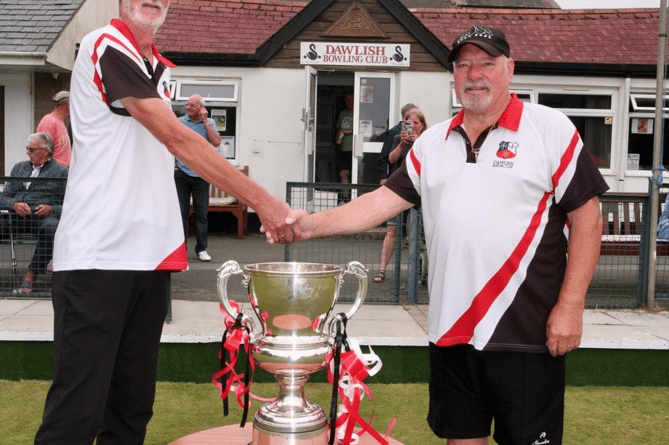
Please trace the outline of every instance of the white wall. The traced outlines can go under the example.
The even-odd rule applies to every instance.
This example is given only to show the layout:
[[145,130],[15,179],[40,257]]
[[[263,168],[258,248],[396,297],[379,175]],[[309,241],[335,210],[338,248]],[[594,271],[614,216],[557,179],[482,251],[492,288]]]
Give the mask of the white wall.
[[79,9],[54,43],[47,55],[47,62],[55,65],[61,68],[71,71],[74,63],[75,44],[80,43],[83,36],[94,30],[107,25],[111,19],[118,16],[119,5],[118,1],[112,0],[87,0]]
[[[306,93],[305,75],[304,70],[256,68],[211,68],[177,67],[173,72],[173,78],[182,77],[228,80],[240,80],[237,144],[238,165],[250,165],[250,176],[274,196],[285,200],[286,181],[303,181],[304,156],[302,144],[303,126],[301,119]],[[612,91],[614,103],[612,150],[612,168],[601,171],[613,192],[646,192],[648,172],[629,173],[625,171],[625,160],[627,156],[627,128],[629,100],[628,93],[629,83],[625,79],[539,76],[519,76],[514,77],[513,88],[523,87],[531,89],[535,86],[557,91]],[[418,105],[424,113],[429,127],[450,118],[452,99],[452,77],[451,73],[400,72],[397,76],[397,109],[409,101]],[[647,82],[632,81],[632,88],[644,87]]]
[[28,73],[14,74],[3,73],[0,77],[0,85],[4,85],[5,93],[5,168],[4,175],[8,175],[12,168],[16,163],[27,159],[26,151],[27,137],[34,131],[35,125],[33,118],[34,114],[33,107],[32,80],[32,74]]
[[446,120],[450,118],[449,111],[449,106],[451,99],[450,85],[452,81],[452,74],[448,72],[437,73],[415,72],[410,72],[406,71],[399,74],[398,79],[398,88],[399,96],[398,109],[407,103],[414,103],[419,107],[425,116],[428,127]]
[[286,199],[286,183],[290,181],[304,181],[303,172],[304,154],[302,148],[302,138],[303,124],[301,119],[305,98],[305,73],[300,70],[278,69],[195,67],[178,67],[172,70],[172,79],[181,78],[205,78],[209,80],[230,80],[241,79],[237,119],[238,131],[236,137],[237,159],[239,166],[249,165],[249,176],[277,198]]

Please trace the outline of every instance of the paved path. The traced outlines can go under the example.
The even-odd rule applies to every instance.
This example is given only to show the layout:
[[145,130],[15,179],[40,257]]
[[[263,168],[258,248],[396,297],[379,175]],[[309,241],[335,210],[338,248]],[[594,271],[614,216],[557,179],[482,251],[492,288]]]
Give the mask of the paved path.
[[[653,313],[642,310],[586,310],[584,318],[584,334],[581,348],[614,349],[669,350],[669,311]],[[377,346],[426,346],[428,341],[426,332],[427,306],[421,304],[415,306],[364,304],[348,325],[348,335],[359,340],[361,344]],[[217,302],[173,300],[173,321],[165,324],[162,341],[166,343],[204,343],[220,341],[223,330],[223,322]],[[53,337],[53,313],[51,303],[45,300],[6,299],[0,301],[0,341],[51,341]],[[335,312],[347,311],[350,306],[337,304]],[[247,304],[242,311],[253,316]]]
[[[212,258],[212,262],[199,262],[193,251],[189,252],[190,267],[188,271],[173,275],[172,296],[172,321],[165,325],[162,341],[170,343],[219,342],[223,329],[223,322],[218,307],[218,298],[216,284],[216,269],[227,260],[235,260],[241,265],[252,263],[284,261],[284,247],[279,245],[268,245],[260,235],[251,235],[241,240],[230,237],[211,237],[208,250]],[[650,312],[643,310],[586,310],[584,318],[584,334],[581,347],[605,349],[646,349],[669,350],[669,311]],[[427,318],[427,305],[375,304],[367,301],[348,324],[348,335],[358,339],[362,344],[392,346],[426,346],[428,341],[426,332]],[[51,341],[53,337],[53,314],[50,300],[41,299],[9,299],[0,299],[0,341]],[[237,295],[245,295],[241,285],[230,278],[228,292],[232,299]],[[370,278],[369,288],[377,292],[379,285],[372,283]],[[345,310],[347,306],[343,305],[335,311]],[[251,311],[246,308],[245,313],[252,315]]]

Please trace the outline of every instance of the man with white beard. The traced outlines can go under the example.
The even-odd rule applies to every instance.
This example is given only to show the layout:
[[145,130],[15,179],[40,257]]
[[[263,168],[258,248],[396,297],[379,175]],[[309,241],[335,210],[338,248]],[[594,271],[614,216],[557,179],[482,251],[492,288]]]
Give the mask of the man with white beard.
[[46,399],[42,424],[35,437],[35,444],[130,444],[143,444],[154,401],[158,351],[163,324],[167,311],[171,273],[187,269],[185,241],[173,175],[175,156],[205,180],[225,190],[257,211],[269,242],[292,240],[293,232],[284,223],[290,207],[276,199],[220,156],[208,141],[179,122],[170,107],[169,78],[171,63],[160,55],[152,42],[167,13],[169,0],[120,0],[120,18],[84,37],[71,77],[71,117],[75,144],[60,227],[56,234],[53,259],[54,353],[54,379]]

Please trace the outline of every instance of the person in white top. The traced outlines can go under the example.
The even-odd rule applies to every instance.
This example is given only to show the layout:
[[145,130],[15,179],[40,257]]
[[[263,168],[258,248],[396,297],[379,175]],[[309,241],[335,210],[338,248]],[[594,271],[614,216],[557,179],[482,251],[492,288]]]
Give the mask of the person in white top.
[[83,37],[71,80],[71,103],[74,149],[61,221],[55,237],[53,287],[54,325],[54,380],[46,398],[43,420],[35,438],[35,444],[142,444],[153,407],[159,344],[169,298],[171,272],[187,268],[185,241],[174,179],[175,156],[205,180],[221,188],[256,210],[269,242],[293,239],[292,229],[284,224],[290,207],[267,192],[224,159],[209,142],[179,122],[170,107],[170,62],[160,55],[152,42],[167,13],[169,0],[120,0],[120,19]]
[[449,445],[486,445],[494,419],[496,442],[505,444],[562,443],[565,375],[564,354],[580,346],[585,295],[598,259],[602,226],[598,196],[608,189],[572,123],[563,113],[543,106],[523,103],[508,90],[515,70],[508,43],[502,30],[477,25],[456,38],[448,58],[453,64],[455,92],[464,109],[450,120],[431,127],[416,140],[403,165],[380,188],[336,209],[310,215],[300,209],[292,212],[286,223],[297,223],[297,239],[357,232],[374,227],[410,206],[421,206],[429,261],[428,287],[430,295],[428,319],[430,364],[430,394],[428,424],[436,435],[446,439]]

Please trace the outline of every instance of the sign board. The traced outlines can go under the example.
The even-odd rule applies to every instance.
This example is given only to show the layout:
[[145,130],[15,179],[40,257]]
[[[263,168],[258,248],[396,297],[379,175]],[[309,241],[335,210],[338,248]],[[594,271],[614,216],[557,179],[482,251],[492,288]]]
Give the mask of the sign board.
[[410,67],[410,44],[376,44],[309,42],[301,42],[300,53],[300,60],[302,65],[329,65],[395,67]]

